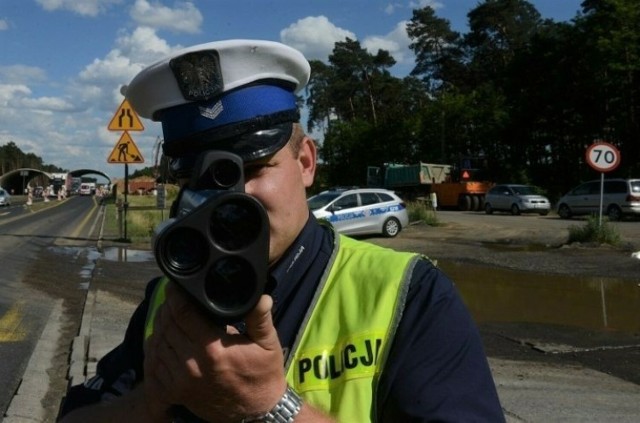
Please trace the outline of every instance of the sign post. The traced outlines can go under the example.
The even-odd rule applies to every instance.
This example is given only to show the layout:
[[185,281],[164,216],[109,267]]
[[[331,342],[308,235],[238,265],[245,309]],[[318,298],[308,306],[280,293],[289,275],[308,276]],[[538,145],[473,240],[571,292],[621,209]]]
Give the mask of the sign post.
[[166,192],[165,185],[161,183],[157,185],[157,194],[156,202],[157,208],[161,210],[161,219],[164,220],[164,215],[163,211],[166,206]]
[[22,185],[22,193],[20,194],[25,194],[27,195],[27,199],[26,204],[29,206],[33,205],[32,204],[32,196],[31,189],[27,190],[26,185],[25,179],[28,175],[30,173],[26,170],[22,170],[21,169],[20,174],[22,177],[23,184]]
[[587,148],[586,155],[587,162],[595,170],[601,172],[600,196],[599,217],[599,226],[602,226],[603,204],[604,182],[604,173],[612,171],[618,167],[621,158],[619,150],[612,144],[602,141],[597,141]]
[[119,107],[108,125],[108,130],[113,131],[124,131],[111,153],[107,159],[107,163],[121,163],[125,165],[124,186],[123,220],[124,226],[123,240],[127,240],[127,220],[126,218],[128,206],[128,163],[145,163],[142,155],[127,131],[143,131],[144,128],[140,119],[133,108],[125,98]]

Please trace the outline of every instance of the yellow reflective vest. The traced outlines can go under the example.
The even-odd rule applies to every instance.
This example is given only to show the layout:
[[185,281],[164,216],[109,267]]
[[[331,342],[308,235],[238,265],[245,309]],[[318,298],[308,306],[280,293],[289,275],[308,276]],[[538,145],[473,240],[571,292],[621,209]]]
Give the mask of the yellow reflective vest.
[[[342,236],[337,236],[333,253],[303,322],[286,363],[286,377],[288,382],[301,396],[308,403],[343,422],[359,422],[376,421],[376,392],[380,376],[403,311],[413,267],[420,256],[415,254],[398,252]],[[145,328],[145,337],[151,336],[156,310],[164,301],[164,288],[167,281],[164,277],[154,291]]]

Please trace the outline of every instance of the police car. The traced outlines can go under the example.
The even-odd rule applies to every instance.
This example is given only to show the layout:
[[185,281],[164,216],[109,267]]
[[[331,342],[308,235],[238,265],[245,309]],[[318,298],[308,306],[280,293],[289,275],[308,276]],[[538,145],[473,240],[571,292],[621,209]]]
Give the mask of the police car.
[[395,237],[409,222],[408,213],[405,203],[392,191],[381,189],[355,188],[350,189],[342,188],[337,188],[322,192],[307,199],[310,210],[316,218],[327,220],[338,232],[349,235],[381,234],[388,237]]

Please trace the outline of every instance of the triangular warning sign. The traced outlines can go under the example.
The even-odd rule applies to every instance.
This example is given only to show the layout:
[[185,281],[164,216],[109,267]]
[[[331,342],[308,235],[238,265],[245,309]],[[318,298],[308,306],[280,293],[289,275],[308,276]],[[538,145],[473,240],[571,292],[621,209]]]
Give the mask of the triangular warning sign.
[[143,125],[139,117],[128,101],[125,99],[115,113],[108,126],[108,130],[115,131],[143,131],[144,129]]
[[112,151],[107,160],[108,163],[144,163],[144,160],[138,148],[129,134],[125,131]]

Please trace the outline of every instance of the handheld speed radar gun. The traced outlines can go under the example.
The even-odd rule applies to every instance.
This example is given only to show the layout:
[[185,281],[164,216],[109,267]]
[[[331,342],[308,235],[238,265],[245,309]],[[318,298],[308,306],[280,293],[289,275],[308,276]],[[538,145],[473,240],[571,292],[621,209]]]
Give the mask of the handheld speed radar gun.
[[159,225],[155,233],[153,244],[156,261],[165,275],[180,285],[206,309],[216,321],[225,324],[238,321],[255,306],[265,289],[268,269],[269,223],[266,211],[258,200],[244,192],[243,162],[239,156],[225,151],[213,150],[204,152],[199,156],[187,187],[181,190],[171,218]]

